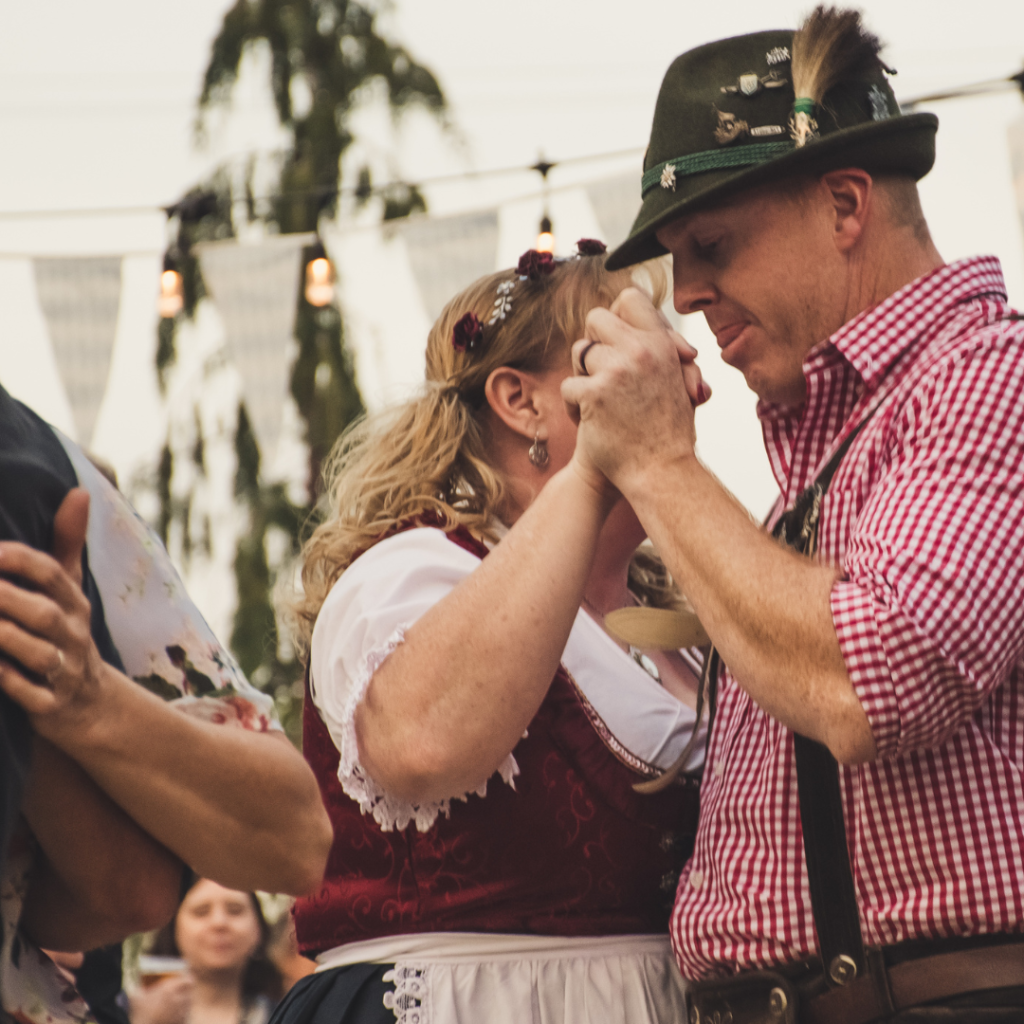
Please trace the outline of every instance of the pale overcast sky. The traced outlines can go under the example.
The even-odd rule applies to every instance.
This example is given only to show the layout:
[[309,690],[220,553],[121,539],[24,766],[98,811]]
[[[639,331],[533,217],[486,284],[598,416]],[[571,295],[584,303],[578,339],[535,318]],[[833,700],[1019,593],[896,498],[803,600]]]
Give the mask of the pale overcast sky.
[[[55,0],[33,3],[2,1],[4,31],[0,40],[0,210],[148,204],[171,202],[219,158],[253,148],[272,148],[278,139],[262,81],[244,78],[226,131],[218,120],[207,152],[194,150],[191,130],[196,97],[210,42],[229,3],[212,0],[188,0],[159,4],[137,0]],[[394,168],[408,178],[531,163],[541,150],[552,159],[644,147],[656,92],[665,67],[676,54],[712,38],[795,23],[807,5],[781,0],[696,4],[667,0],[501,0],[396,0],[382,19],[386,27],[437,73],[451,101],[451,117],[459,136],[441,137],[416,116],[408,119]],[[976,2],[881,0],[863,5],[870,25],[889,43],[888,59],[900,72],[893,85],[901,96],[1012,73],[1024,65],[1024,5],[1014,0],[980,0]],[[1007,198],[1005,126],[1023,109],[1018,95],[937,104],[941,120],[938,169],[924,191],[939,233],[966,251],[990,229],[996,204]],[[489,186],[436,188],[434,209],[458,208],[533,187],[532,177],[494,180]],[[81,229],[31,227],[31,239],[53,238],[53,248],[89,236],[98,249],[134,236],[110,217]],[[553,171],[553,182],[616,169],[608,163]],[[0,223],[0,248],[29,238],[6,223]],[[986,184],[990,170],[1002,184],[994,189]],[[637,166],[636,156],[617,166]]]

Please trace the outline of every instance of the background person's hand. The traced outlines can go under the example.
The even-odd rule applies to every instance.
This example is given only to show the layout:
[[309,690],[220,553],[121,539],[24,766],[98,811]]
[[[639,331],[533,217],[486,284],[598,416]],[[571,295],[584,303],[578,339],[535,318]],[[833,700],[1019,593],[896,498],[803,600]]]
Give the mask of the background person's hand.
[[[695,442],[693,409],[711,395],[694,361],[697,352],[677,333],[645,294],[636,289],[625,289],[609,309],[593,309],[587,319],[586,337],[573,346],[573,362],[577,375],[563,382],[562,394],[570,414],[579,424],[576,460],[590,472],[599,471],[618,487],[625,472],[641,471],[652,462],[693,455]],[[585,352],[585,375],[579,357]]]
[[190,1014],[194,988],[194,980],[190,974],[185,973],[162,979],[148,987],[139,989],[130,999],[130,1017],[132,1024],[186,1024]]
[[98,708],[104,675],[103,663],[91,636],[91,607],[81,588],[81,561],[87,527],[89,499],[86,491],[77,488],[69,492],[55,517],[53,556],[16,542],[0,542],[0,688],[27,711],[38,733],[58,743],[62,734],[85,727]]

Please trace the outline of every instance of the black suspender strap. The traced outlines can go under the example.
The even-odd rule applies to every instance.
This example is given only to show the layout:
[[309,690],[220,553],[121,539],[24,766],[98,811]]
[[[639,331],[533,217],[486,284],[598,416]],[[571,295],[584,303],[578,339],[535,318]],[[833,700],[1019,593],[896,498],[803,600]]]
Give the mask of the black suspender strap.
[[[825,745],[795,733],[794,744],[800,811],[813,914],[824,971],[831,984],[842,985],[865,973],[866,963],[845,827],[837,761]],[[870,418],[870,413],[845,439],[811,485],[799,497],[792,508],[782,515],[773,529],[774,536],[801,553],[810,556],[815,553],[821,502],[840,463],[860,431]]]
[[[795,756],[802,827],[813,915],[824,969],[832,984],[842,985],[865,972],[865,956],[846,837],[837,762],[825,745],[794,733]],[[874,412],[873,408],[843,441],[819,475],[775,525],[772,535],[802,554],[814,555],[822,500],[843,457]],[[712,666],[708,676],[709,741],[717,703],[718,652],[713,646],[707,655]]]
[[837,762],[825,745],[794,733],[794,746],[800,810],[812,908],[821,959],[826,975],[833,984],[840,985],[864,974],[866,964],[855,891],[847,844]]

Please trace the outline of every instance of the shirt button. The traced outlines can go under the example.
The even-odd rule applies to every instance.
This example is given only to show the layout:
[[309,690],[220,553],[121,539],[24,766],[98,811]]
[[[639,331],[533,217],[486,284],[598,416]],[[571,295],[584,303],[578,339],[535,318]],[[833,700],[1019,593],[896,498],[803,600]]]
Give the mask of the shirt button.
[[689,875],[689,883],[692,888],[696,889],[700,889],[703,883],[704,877],[704,873],[699,870],[693,870]]
[[716,778],[721,778],[724,774],[724,765],[721,761],[717,761],[714,765],[712,770],[713,774]]

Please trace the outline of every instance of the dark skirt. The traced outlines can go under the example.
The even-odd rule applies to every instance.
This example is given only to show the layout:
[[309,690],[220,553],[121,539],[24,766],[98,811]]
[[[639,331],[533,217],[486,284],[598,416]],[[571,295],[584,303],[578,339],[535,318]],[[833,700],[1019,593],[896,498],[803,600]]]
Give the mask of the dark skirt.
[[383,981],[383,975],[393,968],[394,964],[357,964],[335,968],[307,976],[296,983],[276,1009],[268,1024],[396,1024],[396,1012],[384,1006],[384,994],[394,991],[394,984]]

